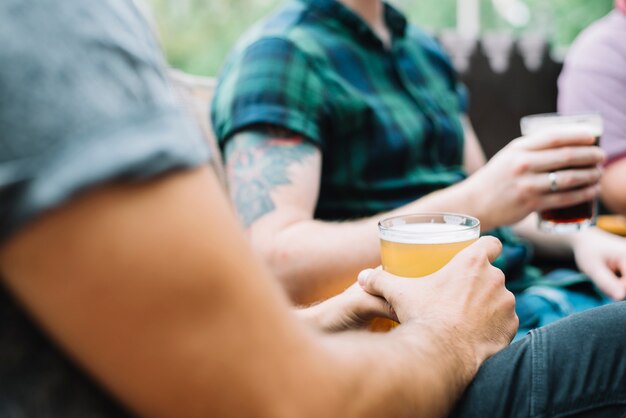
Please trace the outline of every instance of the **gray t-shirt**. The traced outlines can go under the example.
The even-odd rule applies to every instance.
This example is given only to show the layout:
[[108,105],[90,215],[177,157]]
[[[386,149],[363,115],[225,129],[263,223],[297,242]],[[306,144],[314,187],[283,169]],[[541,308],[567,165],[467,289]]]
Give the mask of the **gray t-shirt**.
[[[195,127],[182,110],[163,72],[162,57],[148,24],[131,0],[1,0],[0,5],[0,243],[6,242],[15,232],[44,212],[65,202],[80,191],[110,181],[142,181],[172,170],[188,168],[205,163],[209,157],[208,150]],[[91,417],[118,417],[126,415],[64,356],[38,329],[0,283],[0,418]]]

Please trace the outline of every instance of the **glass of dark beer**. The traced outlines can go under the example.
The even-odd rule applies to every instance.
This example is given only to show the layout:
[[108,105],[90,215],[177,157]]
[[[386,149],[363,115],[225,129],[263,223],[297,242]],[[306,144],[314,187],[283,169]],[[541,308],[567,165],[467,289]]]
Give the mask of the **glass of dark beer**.
[[[597,113],[563,114],[552,113],[526,116],[522,118],[520,123],[522,135],[530,135],[548,131],[553,131],[560,128],[574,127],[586,130],[595,136],[597,146],[603,131],[602,117]],[[567,207],[545,210],[539,213],[539,227],[542,231],[557,233],[566,233],[575,232],[586,228],[595,225],[597,213],[597,200],[593,200]]]

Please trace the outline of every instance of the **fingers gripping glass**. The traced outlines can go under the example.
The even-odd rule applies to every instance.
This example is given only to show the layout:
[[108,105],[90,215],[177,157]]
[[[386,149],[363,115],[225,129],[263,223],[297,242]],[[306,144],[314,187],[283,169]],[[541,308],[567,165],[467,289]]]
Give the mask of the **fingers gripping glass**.
[[[597,203],[595,198],[591,200],[567,207],[544,210],[539,213],[539,228],[547,232],[562,233],[574,232],[594,225],[597,214]],[[522,135],[530,135],[564,127],[579,127],[587,130],[595,136],[597,146],[603,131],[603,125],[601,115],[594,113],[588,113],[567,115],[552,113],[526,116],[521,119],[520,123]],[[559,171],[547,173],[551,192],[563,191],[559,188]]]
[[[480,235],[480,223],[478,219],[466,215],[447,213],[424,213],[399,216],[384,219],[379,222],[379,234],[381,249],[381,262],[384,270],[401,277],[416,278],[429,275],[437,271],[447,264],[457,253],[478,239]],[[394,321],[378,319],[373,322],[371,329],[377,331],[385,331],[393,327]]]

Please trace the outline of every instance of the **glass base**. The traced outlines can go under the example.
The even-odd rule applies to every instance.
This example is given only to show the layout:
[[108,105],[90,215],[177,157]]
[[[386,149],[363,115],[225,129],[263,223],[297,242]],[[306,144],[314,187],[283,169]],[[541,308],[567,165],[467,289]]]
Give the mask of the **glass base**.
[[539,220],[539,229],[545,232],[559,234],[575,233],[593,226],[595,225],[595,219],[587,219],[581,222],[563,223],[558,223],[550,221],[544,220]]

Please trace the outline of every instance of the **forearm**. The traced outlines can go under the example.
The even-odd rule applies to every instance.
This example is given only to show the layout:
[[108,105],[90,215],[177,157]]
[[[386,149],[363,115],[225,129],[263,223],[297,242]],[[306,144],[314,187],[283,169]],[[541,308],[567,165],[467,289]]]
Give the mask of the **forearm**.
[[6,284],[48,334],[93,376],[140,416],[191,418],[209,416],[240,417],[325,417],[436,416],[447,411],[475,370],[475,361],[454,345],[455,336],[442,330],[432,331],[422,326],[404,325],[388,335],[346,333],[336,337],[324,336],[299,326],[289,311],[284,297],[262,266],[257,264],[222,196],[216,180],[205,169],[142,185],[112,187],[86,195],[35,222],[0,249],[0,260]]
[[280,229],[271,239],[267,239],[273,232],[252,232],[253,244],[264,257],[294,302],[298,304],[309,304],[339,293],[356,281],[357,273],[363,269],[380,265],[380,260],[377,228],[375,220],[366,220],[338,223],[313,220],[302,220]]
[[[359,220],[342,222],[330,222],[301,218],[286,221],[284,215],[270,214],[266,219],[261,219],[249,229],[253,245],[264,257],[294,302],[300,304],[312,303],[338,293],[354,282],[360,270],[380,265],[380,254],[377,221],[390,216],[418,212],[434,212],[441,211],[463,213],[486,219],[482,214],[484,210],[471,195],[465,185],[459,184],[426,196],[390,212]],[[494,227],[488,221],[482,229]]]
[[380,264],[377,224],[380,219],[390,216],[416,212],[457,212],[472,215],[480,219],[484,228],[491,229],[494,225],[480,193],[480,182],[468,180],[430,194],[391,212],[378,214],[370,218],[341,222],[328,222],[312,219],[318,199],[322,166],[321,151],[298,134],[283,131],[274,127],[260,127],[238,134],[227,142],[226,156],[231,196],[242,222],[247,228],[253,245],[270,265],[293,301],[299,304],[310,303],[338,293],[354,282],[359,270]]
[[480,187],[480,183],[471,176],[460,182],[429,194],[411,203],[392,211],[387,215],[391,216],[417,212],[441,212],[460,213],[472,216],[480,220],[481,226],[481,231],[487,231],[502,225],[494,221],[492,214],[492,208],[484,204],[484,195],[485,191]]
[[338,374],[349,377],[342,383],[354,401],[349,412],[344,413],[346,417],[442,417],[447,416],[466,387],[474,377],[478,367],[476,360],[468,350],[469,345],[467,341],[463,342],[449,330],[432,328],[424,324],[401,325],[389,334],[362,334],[350,333],[339,335],[333,340],[329,340],[330,347],[339,352],[335,365]]
[[520,236],[532,243],[536,254],[541,257],[546,257],[564,259],[573,258],[572,244],[572,240],[575,234],[554,234],[543,232],[538,228],[538,214],[532,213],[523,220],[513,226],[514,231]]

